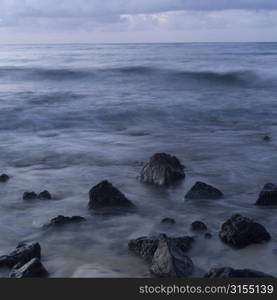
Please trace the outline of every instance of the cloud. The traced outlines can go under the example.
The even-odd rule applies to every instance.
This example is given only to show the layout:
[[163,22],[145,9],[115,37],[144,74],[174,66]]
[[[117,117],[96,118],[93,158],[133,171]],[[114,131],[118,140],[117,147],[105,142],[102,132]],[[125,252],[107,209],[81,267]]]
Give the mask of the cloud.
[[124,33],[133,32],[146,32],[151,37],[151,31],[159,31],[162,37],[162,31],[166,31],[169,39],[169,31],[194,30],[210,30],[212,36],[212,30],[221,30],[228,29],[236,31],[239,36],[241,29],[255,30],[255,28],[273,30],[269,35],[273,38],[276,31],[277,9],[277,0],[0,0],[0,37],[3,41],[16,39],[17,35],[25,36],[27,40],[32,40],[33,35],[46,37],[52,35],[62,38],[65,33],[69,35],[74,39],[78,36],[88,36],[93,33],[100,32],[121,33],[124,41]]

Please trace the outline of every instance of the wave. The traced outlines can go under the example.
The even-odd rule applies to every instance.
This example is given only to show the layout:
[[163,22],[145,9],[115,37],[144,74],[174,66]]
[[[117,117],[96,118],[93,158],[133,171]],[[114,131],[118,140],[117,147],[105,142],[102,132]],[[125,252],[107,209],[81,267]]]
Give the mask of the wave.
[[126,66],[122,67],[77,69],[61,68],[35,68],[13,67],[0,67],[0,78],[9,77],[9,79],[26,80],[75,80],[85,78],[98,78],[102,80],[113,80],[119,76],[130,78],[140,76],[141,78],[150,76],[154,79],[167,81],[168,83],[173,82],[189,82],[193,81],[198,83],[204,82],[228,85],[250,86],[271,85],[276,86],[277,78],[275,74],[267,73],[261,73],[260,71],[250,70],[243,70],[227,71],[223,72],[206,70],[202,71],[166,69],[146,66]]

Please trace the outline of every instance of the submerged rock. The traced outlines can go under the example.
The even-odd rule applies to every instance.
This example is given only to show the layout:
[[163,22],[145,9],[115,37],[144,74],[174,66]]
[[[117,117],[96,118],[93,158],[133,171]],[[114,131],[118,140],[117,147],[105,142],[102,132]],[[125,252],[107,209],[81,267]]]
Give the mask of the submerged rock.
[[52,198],[51,194],[46,190],[42,192],[38,195],[38,197],[39,199],[44,200],[51,200]]
[[263,137],[263,141],[267,142],[271,141],[271,137],[267,135]]
[[181,179],[185,178],[184,167],[180,162],[177,157],[164,153],[158,153],[154,154],[143,168],[140,175],[140,180],[144,182],[161,186],[164,185],[168,185],[172,184]]
[[222,197],[223,195],[223,193],[219,190],[216,188],[212,186],[202,182],[196,182],[195,184],[189,191],[185,196],[185,198],[190,199],[218,199]]
[[10,178],[7,174],[3,174],[1,175],[0,176],[0,182],[4,183],[8,181]]
[[249,269],[234,269],[229,267],[225,267],[223,268],[215,268],[210,270],[204,277],[209,278],[272,278],[274,277],[265,273]]
[[[160,237],[141,237],[136,239],[130,240],[128,245],[129,249],[130,250],[145,260],[149,262],[151,262],[156,251],[159,243]],[[188,251],[191,247],[194,240],[193,238],[188,236],[183,236],[185,237],[176,237],[172,238],[167,236],[167,240],[171,243],[176,245],[184,251]]]
[[15,250],[10,253],[11,254],[0,256],[0,266],[2,265],[12,267],[17,264],[20,263],[25,263],[34,258],[39,258],[40,260],[41,254],[41,248],[39,244],[37,243],[19,243]]
[[47,277],[48,273],[38,258],[33,258],[28,262],[24,264],[20,263],[14,266],[10,273],[10,278],[38,278]]
[[161,223],[164,224],[169,225],[173,225],[177,222],[172,218],[166,218],[162,219]]
[[152,261],[152,264],[150,268],[151,273],[158,277],[187,277],[192,274],[194,266],[192,261],[185,253],[185,248],[181,246],[179,242],[173,239],[168,238],[164,233],[159,237],[159,241],[157,249],[154,254]]
[[38,195],[34,192],[24,192],[23,196],[23,200],[36,200],[38,197]]
[[213,237],[211,233],[205,233],[205,238],[207,239],[211,239]]
[[258,200],[256,201],[256,205],[277,205],[277,186],[272,183],[267,183],[264,187],[262,191],[260,192]]
[[203,231],[207,230],[207,226],[201,221],[194,221],[191,225],[191,229],[194,231]]
[[114,210],[114,212],[116,208],[134,208],[135,206],[131,201],[127,199],[125,195],[122,193],[109,182],[106,180],[101,182],[97,185],[92,188],[89,192],[89,203],[88,205],[89,209],[97,210],[110,208]]
[[67,224],[78,223],[85,221],[86,221],[86,219],[82,217],[78,216],[74,216],[70,217],[59,215],[51,220],[50,223],[45,225],[44,228],[46,228],[54,226],[62,226]]
[[219,237],[223,240],[222,241],[234,247],[239,248],[243,248],[251,244],[256,243],[260,243],[271,240],[270,234],[267,231],[262,225],[240,215],[234,215],[222,225],[221,229],[219,233]]

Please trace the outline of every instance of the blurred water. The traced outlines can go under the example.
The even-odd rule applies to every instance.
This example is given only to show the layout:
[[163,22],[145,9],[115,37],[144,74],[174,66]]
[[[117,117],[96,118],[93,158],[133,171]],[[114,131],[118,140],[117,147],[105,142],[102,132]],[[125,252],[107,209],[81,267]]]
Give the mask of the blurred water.
[[[35,240],[42,244],[43,261],[53,277],[95,277],[146,276],[148,268],[141,260],[128,252],[127,245],[129,239],[145,235],[163,232],[173,235],[191,234],[189,226],[192,221],[199,219],[205,221],[215,236],[209,241],[199,236],[190,254],[197,268],[194,276],[199,276],[212,267],[218,266],[249,267],[277,275],[275,265],[277,249],[276,238],[276,209],[257,207],[253,205],[262,186],[268,182],[276,182],[277,110],[276,98],[277,86],[277,43],[271,43],[229,44],[140,44],[118,45],[2,45],[0,49],[0,172],[9,174],[12,178],[8,183],[0,185],[0,254],[13,249],[20,240]],[[268,230],[273,238],[271,242],[236,251],[221,243],[216,236],[222,222],[237,212],[261,222]],[[154,153],[163,151],[177,155],[186,167],[187,178],[181,185],[167,189],[155,188],[142,184],[136,179],[142,164]],[[131,199],[139,208],[138,214],[105,218],[90,215],[87,209],[89,189],[103,179],[108,179]],[[201,180],[219,187],[226,196],[220,201],[184,201],[184,195],[196,180]],[[89,220],[85,223],[45,232],[41,229],[42,225],[59,214],[84,216]],[[22,202],[22,193],[27,190],[39,192],[47,188],[58,201],[26,203]],[[170,229],[159,225],[161,219],[168,216],[176,219],[177,223]],[[271,135],[272,141],[268,143],[262,141],[263,135]],[[8,272],[0,268],[0,276],[5,276]]]

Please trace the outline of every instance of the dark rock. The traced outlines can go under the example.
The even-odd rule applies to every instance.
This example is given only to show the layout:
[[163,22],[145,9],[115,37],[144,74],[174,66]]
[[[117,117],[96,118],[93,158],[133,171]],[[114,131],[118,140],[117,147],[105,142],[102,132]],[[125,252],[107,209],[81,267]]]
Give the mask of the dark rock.
[[185,255],[185,251],[183,247],[175,240],[168,238],[164,233],[159,237],[159,241],[157,249],[154,254],[152,261],[152,264],[150,270],[152,274],[158,277],[187,277],[192,274],[194,266],[192,261],[189,257]]
[[262,191],[260,192],[258,200],[256,201],[256,205],[277,205],[277,186],[272,183],[267,183],[264,187]]
[[[128,245],[129,249],[130,250],[145,260],[149,262],[151,262],[154,254],[158,247],[159,241],[159,237],[141,237],[137,239],[130,240]],[[183,237],[167,238],[170,242],[174,244],[178,247],[184,251],[188,251],[191,247],[192,244],[194,240],[193,238],[188,236]]]
[[10,278],[40,278],[47,277],[48,273],[38,258],[34,258],[28,262],[24,264],[20,263],[14,266],[10,273]]
[[36,200],[38,197],[36,193],[34,192],[24,192],[23,196],[23,200]]
[[269,136],[264,136],[263,139],[263,141],[267,142],[271,141],[271,137]]
[[204,277],[209,278],[273,278],[273,276],[257,271],[249,269],[235,269],[227,267],[223,267],[225,268],[215,268],[210,270]]
[[45,225],[44,227],[46,228],[54,226],[62,226],[68,224],[75,223],[79,223],[85,221],[86,221],[86,219],[82,217],[78,216],[74,216],[70,217],[59,215],[51,220],[50,223]]
[[177,222],[173,219],[171,218],[164,218],[161,222],[162,224],[173,225]]
[[31,244],[23,243],[19,243],[16,249],[9,254],[8,255],[0,256],[0,265],[12,267],[17,264],[20,263],[25,263],[32,259],[36,257],[40,259],[41,255],[41,248],[39,244],[37,243],[29,243]]
[[143,168],[140,175],[140,180],[144,182],[161,186],[164,185],[168,185],[172,184],[181,179],[185,178],[184,167],[176,157],[165,153],[157,153],[151,157],[149,161]]
[[206,184],[202,182],[196,182],[195,184],[185,196],[185,198],[190,199],[218,199],[222,197],[223,195],[223,193],[221,191],[214,187],[210,185]]
[[157,249],[159,240],[158,239],[157,237],[139,237],[141,238],[134,239],[129,241],[128,246],[129,250],[130,250],[145,260],[149,262],[151,262],[154,254]]
[[261,243],[267,241],[271,239],[270,235],[264,227],[258,223],[255,222],[238,214],[234,215],[222,225],[221,230],[219,233],[219,237],[223,240],[222,241],[234,247],[239,248],[243,248],[251,244],[256,243]]
[[191,225],[191,229],[195,231],[203,231],[207,230],[207,227],[203,222],[199,221],[194,221]]
[[207,239],[211,239],[212,238],[212,234],[210,233],[205,233],[205,238]]
[[46,190],[42,192],[38,195],[38,197],[39,199],[44,200],[51,200],[52,198],[51,194]]
[[10,178],[7,174],[3,174],[1,175],[0,176],[0,182],[4,183],[8,181]]
[[93,209],[95,210],[111,208],[113,209],[120,208],[120,209],[125,208],[133,208],[135,207],[133,203],[125,197],[126,196],[122,193],[109,182],[105,180],[100,183],[92,188],[89,192],[89,209]]

